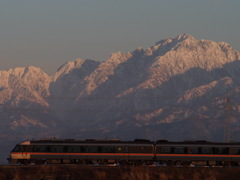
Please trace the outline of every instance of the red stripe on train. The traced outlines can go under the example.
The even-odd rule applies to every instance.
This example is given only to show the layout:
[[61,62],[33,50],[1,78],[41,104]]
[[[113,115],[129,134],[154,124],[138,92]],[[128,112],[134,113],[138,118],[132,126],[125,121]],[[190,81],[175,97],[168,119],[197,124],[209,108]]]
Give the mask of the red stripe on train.
[[240,159],[240,155],[227,155],[229,154],[224,155],[220,155],[206,154],[156,154],[156,156],[162,156],[177,157],[239,157]]

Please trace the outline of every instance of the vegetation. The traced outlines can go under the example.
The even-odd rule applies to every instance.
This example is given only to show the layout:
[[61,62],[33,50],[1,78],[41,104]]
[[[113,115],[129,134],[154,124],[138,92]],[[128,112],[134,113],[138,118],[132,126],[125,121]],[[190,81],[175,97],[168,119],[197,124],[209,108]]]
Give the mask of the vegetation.
[[92,167],[88,166],[68,165],[43,165],[39,166],[0,166],[0,179],[3,180],[93,180],[91,179],[98,180],[156,180],[183,180],[187,179],[198,180],[224,180],[228,179],[235,180],[239,180],[240,172],[240,168],[208,168],[176,167],[143,167],[145,166],[137,167]]

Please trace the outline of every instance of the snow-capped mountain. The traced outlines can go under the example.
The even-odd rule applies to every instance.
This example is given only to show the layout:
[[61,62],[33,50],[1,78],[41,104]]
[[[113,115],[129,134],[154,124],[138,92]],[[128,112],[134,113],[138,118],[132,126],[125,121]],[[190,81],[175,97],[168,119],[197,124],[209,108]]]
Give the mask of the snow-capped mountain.
[[33,103],[38,104],[41,106],[48,106],[48,102],[44,99],[49,95],[49,85],[51,80],[49,76],[42,71],[41,69],[34,67],[29,66],[31,67],[23,68],[19,68],[11,69],[7,71],[0,71],[0,104],[14,106],[23,106],[24,104],[29,105]]
[[33,67],[12,69],[0,72],[0,112],[2,135],[11,134],[28,137],[60,136],[66,138],[117,138],[128,139],[141,138],[178,140],[189,139],[201,139],[222,141],[224,133],[224,123],[227,117],[226,112],[226,98],[231,97],[231,111],[230,115],[232,120],[232,130],[233,140],[240,134],[238,119],[240,108],[240,53],[225,42],[215,42],[208,40],[198,40],[186,33],[173,38],[169,38],[158,42],[152,47],[145,49],[139,48],[134,51],[125,54],[120,52],[114,53],[105,61],[84,60],[78,59],[67,63],[61,66],[54,76],[50,77],[38,68]]
[[[234,96],[233,100],[237,99],[237,95],[239,84],[239,52],[233,49],[229,44],[221,42],[219,43],[207,40],[197,40],[186,33],[175,38],[171,38],[157,42],[154,46],[145,50],[140,48],[130,53],[124,54],[120,52],[113,53],[109,59],[99,64],[93,63],[88,73],[82,73],[82,67],[78,69],[78,75],[74,72],[61,75],[64,80],[59,83],[62,85],[70,80],[73,81],[64,87],[52,88],[50,99],[54,99],[50,107],[58,107],[55,110],[56,114],[60,114],[58,117],[64,120],[71,119],[68,124],[69,128],[90,129],[94,127],[96,132],[102,130],[116,134],[119,130],[123,131],[129,126],[130,132],[123,133],[127,137],[129,133],[134,132],[134,128],[152,128],[158,127],[155,137],[160,136],[164,138],[188,138],[197,137],[197,131],[191,135],[185,127],[182,128],[186,135],[177,135],[169,129],[171,135],[167,135],[163,132],[159,133],[163,124],[164,125],[179,123],[177,126],[192,126],[188,124],[200,122],[205,126],[209,119],[213,118],[219,120],[218,129],[224,127],[224,104],[227,96],[233,94]],[[207,133],[198,138],[214,138],[216,134],[214,132],[211,136]],[[57,91],[64,92],[65,96],[63,95],[56,97]],[[189,119],[197,119],[192,121],[186,123]],[[50,86],[55,87],[58,81]],[[73,78],[67,78],[71,76],[77,77],[77,79]],[[115,136],[122,136],[120,132]],[[208,132],[211,130],[206,127]],[[136,132],[133,136],[139,133]]]

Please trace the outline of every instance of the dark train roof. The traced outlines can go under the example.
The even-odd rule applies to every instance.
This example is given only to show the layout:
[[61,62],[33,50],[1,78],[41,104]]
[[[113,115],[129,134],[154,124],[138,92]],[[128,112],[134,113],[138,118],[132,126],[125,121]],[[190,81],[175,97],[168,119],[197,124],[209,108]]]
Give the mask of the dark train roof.
[[240,142],[211,142],[203,140],[195,140],[197,141],[192,140],[178,141],[171,141],[163,140],[160,140],[156,141],[156,144],[164,144],[168,145],[172,144],[176,145],[180,144],[178,145],[182,144],[193,145],[199,145],[197,144],[202,145],[240,145]]
[[66,139],[60,139],[52,138],[54,139],[50,139],[34,140],[30,140],[31,144],[50,143],[54,143],[58,144],[67,143],[75,144],[80,143],[88,143],[86,144],[96,143],[113,144],[113,143],[116,144],[153,144],[153,141],[142,139],[136,139],[133,141],[122,141],[118,139],[112,139],[108,140],[104,139],[88,139],[84,140]]

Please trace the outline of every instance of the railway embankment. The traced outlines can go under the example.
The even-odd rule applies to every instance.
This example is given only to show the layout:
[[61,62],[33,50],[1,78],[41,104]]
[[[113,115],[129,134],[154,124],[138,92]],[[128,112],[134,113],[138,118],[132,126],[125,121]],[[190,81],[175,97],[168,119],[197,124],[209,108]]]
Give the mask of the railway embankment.
[[183,180],[187,179],[198,180],[239,180],[240,174],[240,168],[238,167],[200,167],[150,167],[146,166],[130,167],[112,167],[98,166],[94,167],[90,166],[68,165],[30,165],[26,166],[20,165],[18,166],[0,166],[0,179],[3,180],[156,180]]

